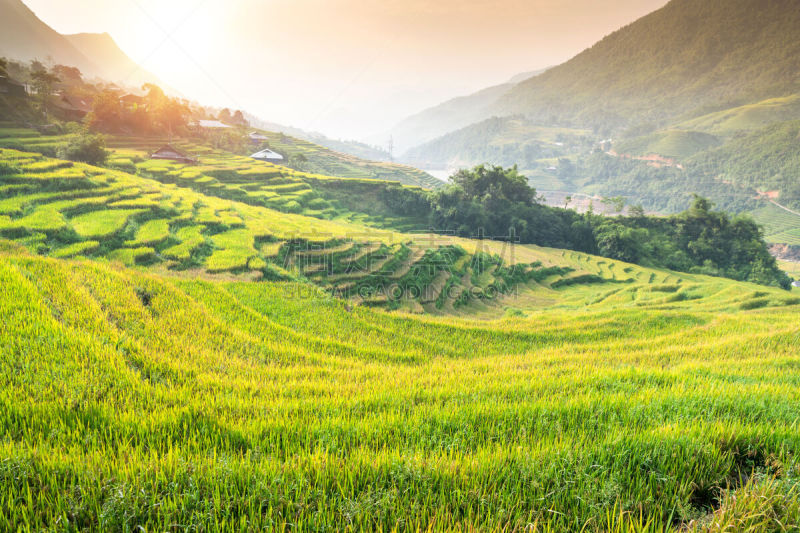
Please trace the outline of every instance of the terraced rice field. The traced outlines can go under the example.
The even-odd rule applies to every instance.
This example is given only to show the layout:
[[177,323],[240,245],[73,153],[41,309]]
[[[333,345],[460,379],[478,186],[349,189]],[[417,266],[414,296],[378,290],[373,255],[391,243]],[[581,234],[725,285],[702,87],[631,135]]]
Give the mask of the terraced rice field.
[[765,228],[765,240],[770,243],[796,245],[800,245],[800,217],[778,207],[773,205],[769,205],[751,213],[755,220]]
[[[107,266],[94,261],[70,262],[33,256],[9,242],[0,253],[0,366],[0,530],[50,530],[191,530],[662,531],[789,531],[799,524],[797,454],[800,450],[796,405],[800,402],[798,299],[783,291],[724,280],[647,271],[556,250],[549,255],[598,273],[619,270],[638,280],[629,284],[568,284],[556,290],[542,285],[552,301],[547,307],[489,322],[466,318],[424,318],[354,307],[306,284],[189,281]],[[770,524],[775,527],[739,529],[750,524]]]
[[800,403],[800,298],[795,293],[723,279],[640,267],[570,251],[368,229],[355,223],[280,211],[247,196],[304,198],[303,180],[277,182],[231,159],[193,168],[171,168],[148,179],[134,154],[126,154],[136,174],[55,160],[33,153],[0,149],[0,466],[0,531],[429,531],[670,532],[796,531],[800,529],[800,436],[797,407]]
[[[547,278],[581,275],[581,265],[563,265],[547,251],[532,246],[511,250],[499,243],[478,243],[464,240],[372,230],[348,222],[325,220],[288,213],[252,202],[221,198],[219,194],[202,193],[217,181],[205,182],[201,188],[193,184],[211,174],[233,176],[224,186],[229,187],[246,172],[250,190],[240,189],[244,193],[271,188],[278,198],[300,198],[308,186],[302,182],[287,182],[285,176],[277,186],[270,176],[238,167],[235,155],[204,167],[162,167],[161,161],[143,163],[146,170],[139,175],[56,160],[32,153],[1,149],[0,158],[5,170],[0,180],[0,236],[17,241],[38,254],[62,258],[85,257],[163,271],[238,276],[243,279],[286,280],[309,279],[332,292],[364,304],[397,309],[409,306],[419,312],[472,312],[471,303],[488,312],[503,314],[497,295],[509,296],[518,288],[539,286]],[[620,282],[615,274],[608,270],[599,272],[603,282]],[[491,263],[491,268],[475,273],[475,262]],[[162,169],[155,179],[145,177],[156,168]],[[194,173],[187,183],[178,176]]]

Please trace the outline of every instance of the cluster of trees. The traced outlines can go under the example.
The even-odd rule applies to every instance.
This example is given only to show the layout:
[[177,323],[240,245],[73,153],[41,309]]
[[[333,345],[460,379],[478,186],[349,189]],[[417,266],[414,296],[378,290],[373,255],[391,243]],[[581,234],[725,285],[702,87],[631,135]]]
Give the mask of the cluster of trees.
[[548,207],[540,203],[535,191],[515,168],[478,166],[472,170],[463,170],[451,177],[451,184],[444,189],[430,194],[430,221],[435,230],[465,237],[512,238],[521,243],[571,249],[647,266],[662,267],[680,271],[723,276],[738,280],[788,288],[791,280],[778,267],[774,258],[769,254],[761,229],[752,219],[740,217],[732,218],[725,213],[713,211],[709,201],[696,196],[691,209],[670,217],[647,217],[641,208],[633,209],[633,216],[605,217],[592,212],[581,214],[571,210]]
[[246,119],[242,111],[237,109],[235,112],[231,113],[230,109],[226,108],[219,113],[218,120],[223,123],[229,125],[233,126],[237,126],[246,128],[250,126],[250,124]]
[[127,106],[121,105],[118,91],[105,90],[95,97],[92,111],[86,118],[87,125],[94,131],[111,132],[126,131],[138,134],[161,133],[166,132],[172,134],[180,133],[187,126],[192,113],[186,102],[167,96],[161,88],[153,84],[147,84],[142,87],[147,92],[141,104]]
[[687,162],[684,169],[672,167],[654,167],[640,161],[611,156],[599,150],[589,155],[579,158],[574,168],[575,176],[582,176],[584,186],[593,188],[608,196],[621,196],[634,199],[649,211],[676,213],[682,211],[692,202],[692,194],[696,193],[714,200],[718,207],[729,212],[741,212],[757,208],[756,191],[742,183],[732,184],[718,179],[719,171],[715,172],[709,167],[708,171],[700,170],[694,161]]
[[736,134],[732,139],[719,148],[696,155],[690,162],[689,168],[693,174],[706,177],[722,176],[725,181],[744,187],[766,191],[780,191],[781,203],[800,209],[800,152],[797,148],[800,143],[800,121],[795,120],[773,124],[755,131]]
[[559,158],[571,153],[589,150],[593,144],[593,139],[587,136],[570,133],[561,133],[556,136],[556,144],[537,137],[543,137],[540,127],[521,116],[494,117],[451,133],[409,150],[403,157],[404,160],[425,168],[447,165],[452,161],[469,162],[491,161],[499,165],[509,166],[516,164],[525,169],[535,169],[544,165],[539,160]]

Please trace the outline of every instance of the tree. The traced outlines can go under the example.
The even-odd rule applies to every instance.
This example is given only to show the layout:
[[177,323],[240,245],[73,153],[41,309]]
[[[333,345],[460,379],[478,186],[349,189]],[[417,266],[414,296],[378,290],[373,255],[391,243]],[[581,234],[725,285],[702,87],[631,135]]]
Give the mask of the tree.
[[218,117],[218,120],[226,124],[231,124],[233,120],[233,118],[229,109],[225,108],[220,113]]
[[8,75],[7,69],[8,63],[6,59],[4,58],[0,58],[0,76],[2,76],[7,77]]
[[167,130],[171,136],[179,128],[186,126],[190,112],[188,106],[178,100],[167,97],[161,88],[153,84],[145,84],[142,88],[148,92],[145,98],[148,105],[148,113],[150,118],[150,122],[154,125],[158,125]]
[[234,114],[231,121],[235,125],[245,127],[249,127],[249,122],[245,118],[241,110],[237,110]]
[[289,160],[289,165],[293,168],[299,170],[303,170],[303,169],[308,161],[308,158],[302,153],[295,153],[290,155]]
[[39,62],[34,62],[34,69],[31,75],[33,86],[40,104],[43,114],[47,117],[48,102],[53,93],[53,86],[60,81],[59,77],[51,73]]
[[62,65],[56,65],[51,71],[63,81],[70,81],[74,83],[79,84],[83,83],[81,71],[77,67],[73,67]]
[[598,248],[601,255],[614,259],[631,263],[640,263],[646,256],[645,244],[650,240],[649,232],[645,229],[630,228],[616,222],[605,222],[596,229],[596,237]]
[[82,162],[98,166],[105,164],[108,157],[109,153],[106,149],[105,137],[101,135],[92,135],[85,131],[72,139],[66,146],[58,150],[58,157],[62,159],[67,159],[73,161]]
[[602,203],[612,209],[614,213],[622,213],[625,207],[626,201],[624,197],[602,197]]
[[122,110],[117,95],[111,91],[104,91],[95,98],[92,111],[87,117],[86,122],[91,129],[95,131],[114,132],[119,131],[123,124]]

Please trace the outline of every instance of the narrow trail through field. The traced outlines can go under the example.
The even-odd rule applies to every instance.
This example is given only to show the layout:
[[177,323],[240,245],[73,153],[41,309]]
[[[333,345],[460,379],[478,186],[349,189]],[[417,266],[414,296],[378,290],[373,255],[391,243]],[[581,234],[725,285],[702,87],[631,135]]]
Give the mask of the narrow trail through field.
[[800,212],[796,211],[793,210],[780,204],[775,201],[770,199],[769,202],[779,208],[797,216],[800,216]]

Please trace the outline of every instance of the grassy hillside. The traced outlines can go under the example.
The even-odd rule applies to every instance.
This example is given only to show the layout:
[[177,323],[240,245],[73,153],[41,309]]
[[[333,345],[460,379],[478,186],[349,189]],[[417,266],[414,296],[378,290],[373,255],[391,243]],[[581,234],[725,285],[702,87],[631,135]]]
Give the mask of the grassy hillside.
[[770,204],[752,212],[753,218],[765,228],[765,240],[770,243],[794,245],[800,245],[800,215],[792,213],[774,205]]
[[663,122],[688,114],[698,115],[737,105],[797,93],[800,82],[792,73],[800,69],[800,14],[793,0],[672,0],[663,8],[615,32],[573,59],[517,86],[501,99],[494,112],[508,114],[520,113],[562,125],[574,125],[612,131],[646,122]]
[[642,156],[656,154],[661,156],[683,160],[698,153],[720,145],[723,141],[716,136],[696,131],[668,130],[637,138],[623,141],[614,144],[614,148],[618,153]]
[[410,150],[403,157],[404,162],[424,168],[467,168],[487,162],[506,167],[517,165],[540,187],[547,189],[562,189],[570,186],[559,179],[559,172],[546,170],[559,165],[558,158],[574,158],[575,154],[589,151],[593,144],[592,132],[576,129],[539,126],[521,117],[495,117],[448,134]]
[[797,148],[800,137],[800,120],[777,123],[755,131],[741,133],[719,148],[697,156],[694,161],[697,171],[715,175],[728,182],[757,189],[764,192],[777,191],[781,202],[790,207],[800,207],[800,183],[798,179],[800,172],[800,152]]
[[[334,151],[316,144],[276,132],[260,131],[269,139],[266,143],[270,148],[284,156],[284,163],[288,165],[290,158],[302,155],[305,160],[295,166],[308,173],[313,173],[344,178],[395,181],[406,185],[433,189],[443,186],[441,181],[416,168],[394,163],[368,161],[352,156]],[[35,130],[15,126],[11,123],[0,123],[0,146],[4,147],[35,151],[55,157],[57,149],[65,144],[72,136],[68,135],[43,135]],[[127,159],[146,156],[170,141],[167,137],[112,136],[109,145],[116,151],[125,151],[119,159]],[[208,148],[207,143],[199,139],[174,142],[189,151],[207,152]],[[260,148],[249,144],[242,149],[242,155],[248,155]]]
[[[491,322],[415,318],[356,308],[293,284],[185,281],[84,262],[36,258],[7,247],[0,255],[1,393],[0,398],[0,529],[26,529],[165,530],[177,525],[204,530],[394,530],[459,530],[659,531],[684,525],[699,532],[713,518],[718,521],[773,520],[790,529],[798,525],[796,455],[800,449],[796,425],[798,340],[797,301],[778,291],[702,277],[684,286],[675,279],[615,288],[566,285],[552,292],[548,310]],[[570,260],[593,263],[593,258],[576,256]]]
[[[13,150],[0,150],[0,236],[12,239],[38,254],[61,258],[83,257],[163,272],[174,272],[197,276],[223,276],[230,279],[307,280],[331,292],[363,304],[418,312],[451,313],[471,312],[504,313],[501,297],[530,282],[547,285],[590,273],[538,247],[508,247],[498,242],[480,243],[457,238],[392,232],[363,226],[373,217],[351,213],[342,214],[307,184],[314,181],[338,183],[336,179],[289,174],[271,165],[213,153],[203,155],[203,165],[190,167],[149,160],[139,163],[138,175],[59,160]],[[592,275],[577,280],[581,283],[630,283],[627,278]],[[363,200],[383,182],[359,182],[368,189],[359,195]]]
[[796,94],[790,96],[773,98],[742,106],[734,107],[711,113],[680,123],[676,127],[681,129],[699,131],[715,135],[728,136],[739,132],[761,129],[774,123],[800,119],[800,95]]
[[291,155],[302,154],[308,161],[302,164],[302,169],[314,173],[346,178],[378,179],[398,182],[409,185],[432,189],[442,187],[441,181],[416,168],[395,163],[367,161],[354,156],[332,150],[313,143],[279,133],[269,132],[261,132],[269,138],[268,145],[288,159]]

